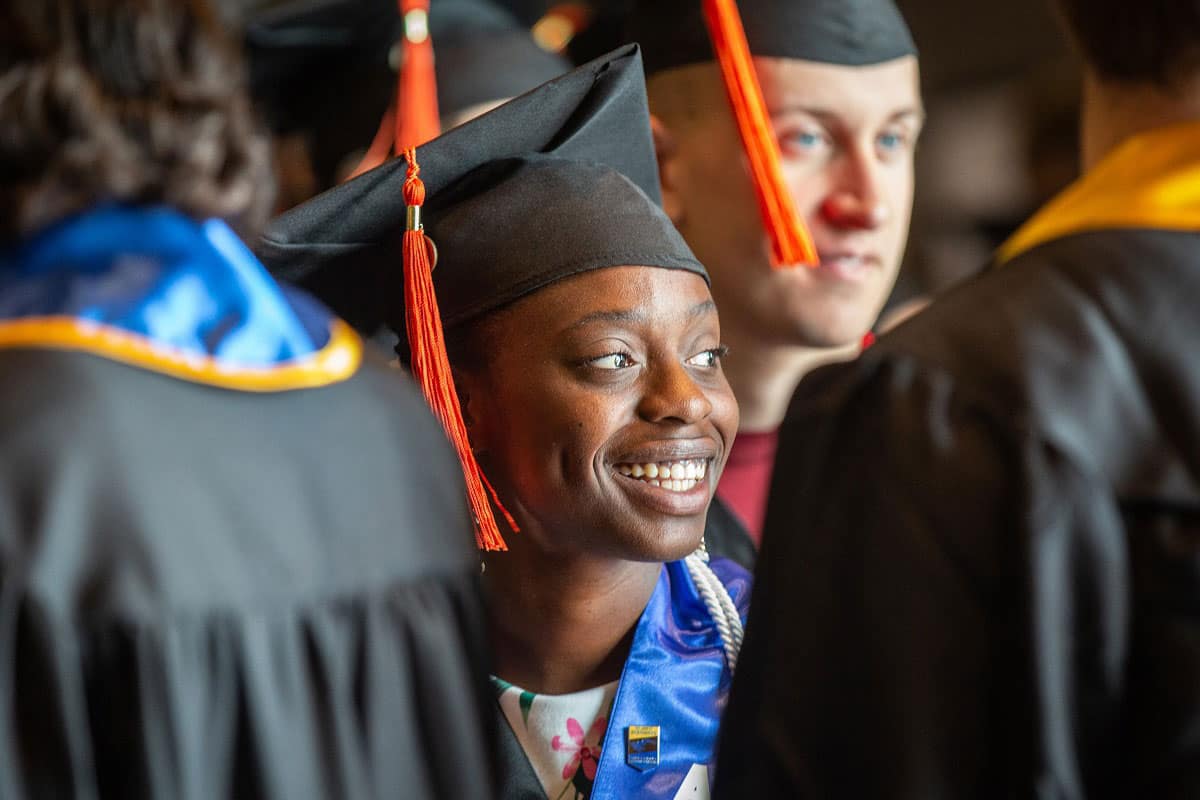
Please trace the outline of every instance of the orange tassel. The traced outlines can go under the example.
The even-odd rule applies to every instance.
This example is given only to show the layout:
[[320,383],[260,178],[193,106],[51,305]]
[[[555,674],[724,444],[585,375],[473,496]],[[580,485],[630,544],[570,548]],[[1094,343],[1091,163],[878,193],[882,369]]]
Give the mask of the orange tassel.
[[437,137],[441,133],[433,48],[429,27],[429,0],[397,0],[404,25],[404,36],[401,42],[401,56],[395,96],[367,153],[348,178],[353,178],[380,165],[394,153],[399,154],[403,148],[419,146]]
[[436,138],[441,133],[437,96],[437,89],[433,47],[429,26],[430,0],[400,0],[400,8],[404,21],[403,60],[400,72],[397,106],[401,111],[397,118],[395,139],[398,149],[416,147]]
[[410,147],[402,151],[408,167],[402,195],[408,208],[408,223],[403,239],[404,282],[407,334],[411,350],[413,373],[433,411],[443,426],[460,459],[475,522],[477,543],[480,549],[491,551],[508,549],[499,530],[489,502],[489,494],[514,532],[518,531],[515,521],[504,507],[479,466],[471,449],[445,346],[444,334],[432,279],[431,247],[420,224],[420,210],[425,200],[425,187],[420,178],[415,149]]
[[783,179],[780,156],[735,0],[703,0],[704,15],[749,163],[764,224],[771,241],[773,265],[777,268],[799,265],[817,266],[819,258],[809,232],[798,214]]

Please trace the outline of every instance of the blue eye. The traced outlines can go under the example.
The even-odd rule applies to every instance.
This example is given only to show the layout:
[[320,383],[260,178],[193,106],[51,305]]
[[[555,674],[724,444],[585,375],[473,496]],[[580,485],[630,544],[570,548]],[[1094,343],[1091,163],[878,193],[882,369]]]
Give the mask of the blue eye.
[[778,139],[781,153],[788,157],[799,159],[822,158],[835,146],[827,131],[818,126],[811,124],[792,123],[780,125],[777,129]]
[[799,149],[810,150],[817,148],[823,144],[824,138],[819,132],[809,131],[799,131],[793,133],[787,134],[784,138],[787,144]]
[[905,143],[905,139],[902,135],[894,133],[883,133],[877,138],[877,142],[881,148],[888,151],[892,151],[900,149]]
[[594,367],[605,370],[615,370],[624,369],[633,366],[634,362],[631,356],[625,353],[612,353],[591,360],[587,363]]

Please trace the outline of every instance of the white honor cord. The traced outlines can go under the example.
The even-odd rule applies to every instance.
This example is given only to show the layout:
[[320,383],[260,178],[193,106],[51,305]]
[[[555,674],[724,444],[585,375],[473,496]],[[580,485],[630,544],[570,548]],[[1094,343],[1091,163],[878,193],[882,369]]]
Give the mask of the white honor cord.
[[723,645],[727,662],[731,673],[735,672],[738,655],[743,641],[743,626],[737,610],[726,588],[712,570],[708,563],[707,552],[702,548],[685,557],[684,562],[693,581],[706,607],[715,623]]

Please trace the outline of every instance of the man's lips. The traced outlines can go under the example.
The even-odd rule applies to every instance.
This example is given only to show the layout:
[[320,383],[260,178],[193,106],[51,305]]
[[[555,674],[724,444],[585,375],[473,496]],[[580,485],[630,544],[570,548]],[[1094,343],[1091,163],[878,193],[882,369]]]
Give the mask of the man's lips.
[[819,251],[820,262],[816,268],[818,273],[828,277],[851,282],[863,281],[868,275],[882,267],[882,259],[875,253],[868,251],[831,249]]

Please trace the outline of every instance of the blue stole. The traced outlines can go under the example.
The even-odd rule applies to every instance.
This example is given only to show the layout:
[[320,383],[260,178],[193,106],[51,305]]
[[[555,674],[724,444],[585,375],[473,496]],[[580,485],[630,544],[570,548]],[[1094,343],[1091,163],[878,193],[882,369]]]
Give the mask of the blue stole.
[[330,384],[354,374],[361,360],[361,342],[351,330],[316,301],[301,292],[278,285],[231,229],[219,220],[196,221],[167,208],[105,205],[66,219],[0,253],[0,347],[38,347],[84,351],[188,380],[248,391],[274,391]]
[[[624,800],[631,798],[672,800],[694,765],[705,765],[711,773],[719,721],[726,701],[732,677],[726,665],[718,632],[683,562],[666,563],[651,598],[638,623],[609,718],[590,800]],[[659,726],[658,765],[642,770],[629,765],[628,728],[644,726]],[[714,558],[710,566],[729,591],[744,622],[752,583],[749,573],[729,560]]]

